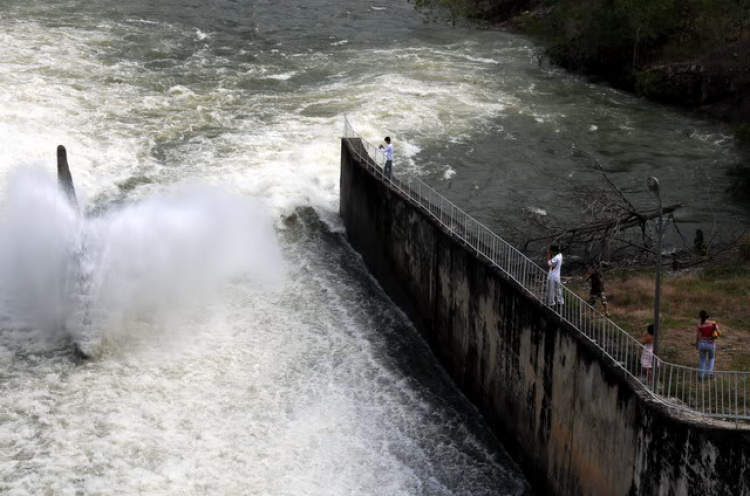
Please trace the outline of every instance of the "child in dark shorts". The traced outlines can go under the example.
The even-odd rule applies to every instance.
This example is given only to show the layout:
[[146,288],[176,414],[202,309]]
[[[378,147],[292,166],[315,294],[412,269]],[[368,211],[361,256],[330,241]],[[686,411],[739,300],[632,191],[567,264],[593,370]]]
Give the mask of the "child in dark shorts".
[[603,278],[597,266],[592,266],[586,274],[586,280],[590,281],[591,286],[588,304],[595,308],[596,299],[600,300],[604,310],[605,316],[609,317],[608,306],[604,289],[604,283]]

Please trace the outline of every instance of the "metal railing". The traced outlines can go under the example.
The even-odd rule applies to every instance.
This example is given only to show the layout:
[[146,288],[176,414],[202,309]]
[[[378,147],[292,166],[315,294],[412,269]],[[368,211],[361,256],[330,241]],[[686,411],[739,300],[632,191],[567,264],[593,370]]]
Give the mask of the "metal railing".
[[[732,419],[750,419],[750,412],[747,397],[750,379],[750,373],[737,371],[714,371],[710,377],[702,377],[701,369],[669,363],[652,354],[639,341],[591,306],[574,292],[563,286],[564,305],[550,306],[550,309],[571,325],[599,348],[618,367],[625,371],[654,399],[671,408],[699,416]],[[344,136],[352,152],[370,172],[425,211],[453,235],[517,283],[529,296],[546,304],[549,300],[547,278],[547,272],[511,245],[417,178],[396,168],[391,179],[382,173],[385,160],[382,152],[354,131],[348,118],[344,117]],[[643,361],[647,361],[651,357],[652,369],[643,369]]]

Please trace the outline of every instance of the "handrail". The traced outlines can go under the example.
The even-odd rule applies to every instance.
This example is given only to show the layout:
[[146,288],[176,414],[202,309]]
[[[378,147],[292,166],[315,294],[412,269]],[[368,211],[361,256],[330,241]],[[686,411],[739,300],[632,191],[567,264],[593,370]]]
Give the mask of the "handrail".
[[[601,350],[613,363],[627,374],[654,400],[676,410],[703,417],[731,419],[750,419],[750,411],[746,394],[750,388],[750,373],[741,371],[714,371],[711,377],[702,378],[700,369],[670,363],[652,354],[639,341],[595,309],[574,292],[563,286],[565,305],[548,307]],[[357,133],[344,115],[344,136],[352,151],[364,166],[382,181],[424,210],[448,231],[518,284],[529,296],[545,304],[548,288],[546,271],[504,240],[419,179],[406,172],[398,172],[399,179],[389,178],[383,174],[384,153]],[[643,354],[651,355],[652,369],[646,373],[642,366]],[[354,146],[351,139],[358,139],[361,146]]]

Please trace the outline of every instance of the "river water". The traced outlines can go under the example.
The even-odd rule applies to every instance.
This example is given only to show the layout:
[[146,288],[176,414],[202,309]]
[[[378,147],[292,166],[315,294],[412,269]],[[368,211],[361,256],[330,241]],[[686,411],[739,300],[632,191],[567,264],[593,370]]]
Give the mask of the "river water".
[[[407,170],[425,179],[480,219],[500,228],[521,208],[549,209],[560,184],[580,173],[572,149],[579,146],[596,154],[637,201],[650,201],[640,190],[642,176],[659,175],[667,197],[701,206],[683,215],[697,224],[746,211],[726,196],[726,170],[737,158],[727,129],[536,64],[534,43],[514,35],[428,24],[404,1],[150,0],[33,2],[4,0],[0,20],[0,175],[3,208],[0,227],[0,492],[10,494],[490,495],[523,493],[526,482],[472,407],[454,389],[410,324],[375,284],[344,240],[337,212],[341,115],[348,114],[358,131],[376,142],[389,133],[396,143],[396,174]],[[66,144],[84,217],[80,218],[55,189],[54,156],[57,144]],[[75,361],[70,337],[84,339],[93,360]]]

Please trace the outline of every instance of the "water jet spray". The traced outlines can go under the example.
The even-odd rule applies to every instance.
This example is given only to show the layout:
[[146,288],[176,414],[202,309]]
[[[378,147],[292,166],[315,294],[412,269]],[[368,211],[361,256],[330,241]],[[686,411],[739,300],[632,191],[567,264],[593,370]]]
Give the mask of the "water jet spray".
[[[90,285],[90,279],[82,269],[83,266],[82,259],[84,255],[84,247],[83,242],[81,242],[68,261],[68,268],[67,273],[77,279],[76,286],[80,294],[76,295],[79,299],[83,300],[82,310],[85,314],[83,320],[84,323],[90,323],[89,308],[83,290]],[[67,158],[67,152],[63,145],[57,146],[57,164],[58,186],[65,195],[67,199],[74,211],[81,215],[77,199],[74,185]],[[74,339],[73,348],[74,357],[79,360],[87,360],[91,358],[91,354],[85,351],[79,339]]]
[[123,349],[165,332],[174,337],[182,330],[172,326],[188,313],[211,310],[222,292],[237,285],[262,290],[278,287],[284,280],[285,269],[272,220],[264,206],[254,198],[235,194],[220,187],[196,184],[183,184],[124,203],[111,204],[111,208],[92,215],[77,196],[65,148],[58,147],[57,180],[37,168],[18,168],[10,177],[0,218],[0,315],[15,334],[7,334],[17,349],[45,347],[57,349],[64,343],[78,360],[98,357],[114,349]]

